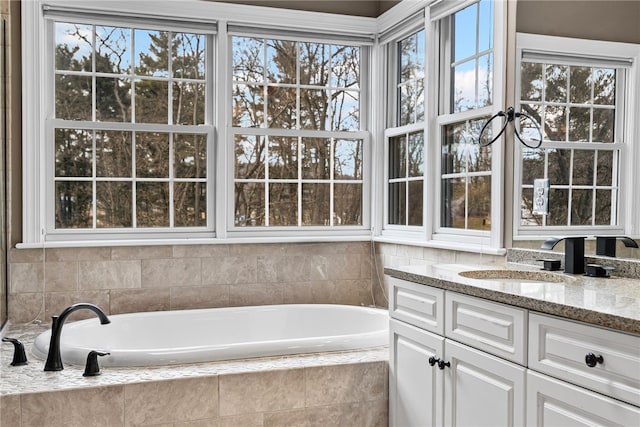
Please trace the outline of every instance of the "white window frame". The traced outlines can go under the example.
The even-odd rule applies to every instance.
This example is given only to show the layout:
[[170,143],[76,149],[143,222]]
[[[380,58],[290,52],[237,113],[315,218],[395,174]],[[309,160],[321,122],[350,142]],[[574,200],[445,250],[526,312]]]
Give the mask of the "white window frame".
[[[631,62],[630,67],[625,70],[624,87],[616,87],[616,97],[622,99],[624,114],[616,118],[616,128],[621,125],[624,130],[622,139],[624,143],[620,149],[619,168],[618,212],[619,226],[559,226],[529,227],[520,225],[521,214],[520,205],[522,186],[522,147],[517,143],[514,153],[513,236],[513,240],[535,240],[559,234],[571,236],[610,235],[624,234],[637,238],[640,234],[640,198],[637,190],[640,186],[640,174],[633,173],[634,169],[640,162],[640,125],[637,118],[640,107],[640,46],[633,44],[518,33],[516,51],[516,111],[519,111],[520,103],[521,79],[520,70],[524,52],[531,52],[542,57],[546,55],[551,58],[565,55],[574,60],[584,61],[584,65],[598,66],[603,60]],[[581,148],[579,143],[571,143],[571,148]]]
[[[432,239],[439,242],[449,242],[453,244],[474,248],[482,252],[487,248],[495,250],[503,247],[504,165],[504,137],[492,144],[491,183],[491,227],[489,231],[447,228],[440,225],[442,199],[441,188],[442,167],[439,156],[444,136],[442,131],[446,125],[491,116],[504,109],[505,88],[506,34],[506,2],[494,1],[493,80],[493,97],[491,106],[455,113],[449,113],[448,109],[442,114],[436,115],[431,119],[435,122],[430,131],[430,138],[433,142],[434,159],[438,159],[435,166],[436,176],[434,180],[434,189],[437,213],[433,216],[434,227]],[[443,102],[443,97],[449,97],[450,79],[450,42],[448,34],[441,34],[449,27],[443,19],[450,19],[457,12],[477,2],[476,0],[449,3],[447,10],[441,3],[439,10],[434,10],[431,19],[433,23],[431,27],[432,50],[434,54],[432,60],[439,64],[440,72],[431,78],[429,84],[434,91],[437,87],[445,88],[446,92],[431,100],[432,104],[431,111],[439,111],[448,106],[448,102]],[[442,35],[449,45],[442,46],[438,44],[436,35]],[[446,58],[441,65],[440,58]]]
[[[505,85],[507,24],[506,2],[496,0],[494,12],[494,92],[492,106],[453,115],[449,114],[438,116],[440,105],[441,70],[440,53],[441,20],[479,1],[475,0],[438,1],[418,0],[414,2],[403,2],[379,18],[380,24],[379,32],[389,31],[402,27],[401,23],[408,20],[420,10],[424,10],[424,26],[426,30],[425,111],[425,121],[422,127],[425,131],[425,161],[423,227],[393,226],[387,225],[386,214],[387,204],[386,193],[388,150],[387,137],[416,130],[409,125],[405,128],[398,128],[396,133],[385,132],[385,126],[379,125],[376,133],[385,143],[376,145],[374,176],[378,176],[376,182],[376,215],[374,241],[499,255],[505,254],[503,238],[504,230],[504,137],[495,142],[492,148],[491,191],[491,231],[461,230],[440,227],[441,181],[440,157],[443,125],[473,118],[492,115],[504,109]],[[374,96],[384,105],[390,105],[387,94],[389,77],[386,71],[375,87]],[[377,64],[384,70],[389,60],[383,45],[379,45],[376,50]],[[387,123],[388,116],[379,111],[376,116],[379,123]],[[409,35],[410,31],[403,34],[399,29],[400,35]]]
[[[205,243],[285,241],[370,240],[369,222],[347,234],[343,229],[312,231],[302,227],[294,232],[246,233],[238,237],[227,232],[228,220],[227,203],[232,183],[229,177],[229,151],[226,143],[231,112],[229,107],[231,96],[229,66],[231,60],[226,31],[227,24],[242,24],[282,31],[305,31],[323,35],[329,26],[337,33],[372,39],[377,31],[376,19],[341,15],[324,15],[320,20],[315,12],[291,11],[263,7],[188,0],[156,3],[151,11],[145,1],[116,1],[97,3],[82,3],[66,0],[34,0],[21,3],[22,11],[23,127],[23,232],[21,248],[48,246],[87,246],[106,245]],[[208,111],[213,111],[208,124],[211,133],[207,148],[208,163],[207,186],[212,205],[208,205],[208,229],[199,234],[174,231],[163,233],[142,233],[138,232],[105,234],[80,232],[60,240],[53,240],[45,225],[48,215],[46,199],[47,175],[44,167],[51,158],[46,146],[48,127],[45,119],[52,116],[49,110],[51,83],[47,81],[49,72],[48,63],[40,53],[46,51],[47,38],[45,12],[53,11],[60,16],[112,16],[118,24],[120,18],[127,21],[146,20],[153,21],[164,29],[171,26],[171,22],[194,23],[194,30],[217,24],[213,57],[215,69],[209,69],[207,79],[212,79],[213,102]],[[371,182],[371,152],[364,157],[363,182]],[[370,204],[370,183],[363,193],[363,219]],[[371,109],[361,104],[363,123],[371,123]],[[370,138],[369,131],[359,131],[354,137]],[[365,92],[370,91],[371,81],[360,89]]]
[[[331,217],[331,226],[268,226],[240,227],[235,225],[234,198],[234,174],[235,162],[233,150],[229,152],[226,168],[228,174],[226,178],[229,182],[225,216],[227,220],[226,227],[226,235],[230,237],[239,237],[245,235],[257,235],[271,237],[278,237],[301,233],[312,236],[335,235],[350,235],[354,236],[368,234],[371,227],[371,139],[368,129],[370,120],[368,115],[369,107],[367,88],[371,87],[369,76],[369,68],[371,47],[370,43],[357,43],[350,39],[337,36],[328,37],[320,35],[306,35],[293,32],[283,35],[281,31],[274,31],[272,34],[267,30],[254,34],[250,30],[243,34],[237,31],[227,35],[227,43],[231,46],[231,36],[252,37],[303,42],[312,42],[360,47],[360,80],[358,89],[360,113],[359,119],[360,129],[348,131],[344,130],[314,130],[259,127],[236,127],[228,126],[226,130],[227,138],[225,145],[232,148],[235,135],[276,136],[311,138],[323,138],[335,140],[344,139],[357,139],[362,141],[362,179],[349,181],[333,180],[317,180],[317,182],[336,184],[359,183],[362,187],[362,225],[334,225]],[[306,182],[315,180],[303,179],[299,170],[298,177],[290,182],[301,186]],[[228,87],[232,88],[234,84],[231,70],[232,60],[228,65]],[[285,85],[297,89],[306,87],[298,81],[295,85]],[[331,191],[330,212],[333,213],[334,202],[333,191]],[[298,210],[300,211],[302,202],[299,191]],[[333,174],[333,155],[330,159],[330,168]],[[267,186],[271,181],[266,179],[262,180]],[[226,123],[232,123],[231,114]],[[328,86],[322,90],[336,89]],[[264,117],[266,121],[267,114],[265,110]],[[297,156],[301,160],[301,152]],[[264,202],[269,204],[266,197]]]
[[[156,124],[129,122],[102,122],[95,120],[68,120],[55,118],[53,113],[46,118],[46,133],[49,137],[48,141],[55,141],[55,130],[61,128],[86,130],[90,132],[108,131],[143,132],[165,132],[169,135],[170,147],[173,147],[174,134],[197,134],[205,137],[207,142],[206,151],[207,172],[214,170],[215,153],[213,149],[214,128],[211,124],[212,110],[212,100],[215,95],[212,91],[214,76],[212,72],[206,72],[204,84],[209,89],[205,99],[204,123],[200,125],[173,125],[173,110],[168,108],[168,123]],[[107,238],[126,239],[133,235],[151,236],[164,238],[176,233],[187,235],[193,237],[203,237],[214,232],[212,214],[213,210],[214,190],[208,178],[195,178],[187,181],[192,182],[203,182],[207,187],[207,199],[206,203],[207,221],[206,226],[192,227],[136,227],[136,198],[132,198],[133,226],[120,229],[108,228],[95,228],[96,219],[96,207],[94,202],[93,211],[93,228],[77,229],[70,228],[56,229],[54,215],[47,215],[44,221],[47,239],[54,241],[61,240],[81,240]],[[152,23],[146,25],[143,19],[136,26],[128,22],[120,23],[112,18],[89,18],[85,20],[81,17],[71,17],[70,19],[46,18],[48,46],[53,46],[55,37],[54,28],[56,22],[73,23],[96,26],[105,25],[126,28],[168,30]],[[54,196],[56,182],[53,162],[49,160],[45,165],[45,194]],[[47,72],[46,90],[50,95],[47,111],[55,111],[55,78],[58,74],[54,72]],[[211,70],[213,66],[213,35],[204,33],[206,40],[205,61],[205,70]],[[134,182],[134,195],[137,180],[132,177],[121,178],[102,178],[94,176],[72,182],[84,181],[96,183],[107,180],[111,182]],[[54,70],[55,48],[47,50],[47,70]],[[55,212],[55,197],[47,197],[44,203],[45,212]],[[48,144],[45,149],[46,159],[55,159],[54,144]],[[185,180],[173,177],[170,170],[170,178],[163,178],[162,182],[178,183]],[[174,221],[174,204],[169,204],[170,224]],[[132,116],[135,116],[135,92],[132,92]],[[169,154],[169,169],[173,166],[173,150]],[[168,84],[169,101],[171,101],[172,85]],[[136,79],[131,74],[125,75],[135,84]],[[170,83],[174,80],[170,74],[165,80]],[[135,150],[135,142],[133,136],[130,142]],[[94,76],[100,73],[92,72],[86,76]],[[186,31],[180,28],[172,31]],[[169,192],[174,192],[171,185]],[[94,107],[92,115],[96,116]],[[93,142],[95,148],[95,138]]]
[[[427,63],[427,46],[428,36],[423,10],[419,15],[415,15],[406,19],[387,35],[385,43],[380,48],[383,59],[382,64],[388,64],[383,72],[384,97],[385,101],[381,104],[386,106],[384,117],[383,149],[382,153],[383,161],[383,179],[381,186],[383,195],[382,214],[382,227],[380,234],[384,237],[392,239],[404,239],[412,241],[424,241],[428,218],[428,209],[425,205],[428,190],[427,149],[427,98],[426,77],[429,67]],[[424,158],[423,167],[424,173],[422,177],[423,188],[422,226],[394,224],[389,224],[389,149],[390,139],[396,137],[422,131],[424,143],[423,152]],[[417,122],[398,126],[399,118],[398,87],[398,69],[399,63],[398,50],[399,42],[422,30],[424,31],[425,45],[425,78],[423,78],[424,102],[424,120]],[[405,201],[408,216],[408,197]]]

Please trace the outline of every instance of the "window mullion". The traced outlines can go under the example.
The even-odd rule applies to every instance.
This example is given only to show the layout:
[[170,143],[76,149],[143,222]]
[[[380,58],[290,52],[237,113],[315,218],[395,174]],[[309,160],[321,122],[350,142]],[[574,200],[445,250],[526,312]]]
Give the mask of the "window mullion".
[[97,132],[94,130],[92,133],[92,228],[95,229],[97,228],[97,198],[96,161],[96,136]]

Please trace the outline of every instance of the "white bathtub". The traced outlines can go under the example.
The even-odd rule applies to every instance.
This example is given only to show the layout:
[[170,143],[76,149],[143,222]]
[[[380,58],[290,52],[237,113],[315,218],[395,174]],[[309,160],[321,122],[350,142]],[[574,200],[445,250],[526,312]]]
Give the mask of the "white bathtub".
[[[294,305],[279,305],[136,313],[109,316],[111,323],[102,326],[96,318],[64,324],[61,337],[61,354],[63,362],[67,364],[83,365],[90,350],[107,351],[110,355],[99,358],[100,366],[147,366],[192,363],[268,356],[357,349],[388,345],[388,318],[386,310],[354,306],[315,304],[298,304]],[[47,355],[51,330],[38,335],[31,350],[37,358],[45,359]]]

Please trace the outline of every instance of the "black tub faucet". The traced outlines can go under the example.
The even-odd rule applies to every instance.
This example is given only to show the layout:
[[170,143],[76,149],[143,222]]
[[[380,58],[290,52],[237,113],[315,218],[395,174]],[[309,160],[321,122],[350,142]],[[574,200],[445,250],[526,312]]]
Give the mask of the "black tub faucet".
[[585,271],[584,252],[585,244],[585,237],[554,237],[547,240],[542,244],[541,249],[552,250],[555,245],[561,240],[565,240],[565,265],[564,272],[572,274],[583,274]]
[[596,236],[596,255],[602,255],[612,257],[616,257],[616,241],[619,240],[623,242],[626,247],[634,248],[638,248],[638,245],[636,241],[628,237],[620,236]]
[[61,358],[60,349],[60,338],[63,326],[65,321],[70,314],[78,310],[87,309],[96,313],[100,320],[100,323],[104,325],[110,323],[109,319],[103,311],[96,305],[85,303],[78,303],[65,308],[59,316],[52,316],[52,326],[50,344],[47,359],[45,364],[44,371],[59,371],[64,369]]

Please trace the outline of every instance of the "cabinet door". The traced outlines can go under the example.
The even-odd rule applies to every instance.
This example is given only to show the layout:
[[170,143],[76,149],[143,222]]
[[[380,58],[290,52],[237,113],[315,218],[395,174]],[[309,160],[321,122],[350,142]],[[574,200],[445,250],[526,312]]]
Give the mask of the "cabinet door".
[[429,357],[439,357],[443,354],[444,338],[419,329],[391,318],[390,323],[390,338],[391,349],[390,356],[389,383],[390,387],[389,404],[389,425],[393,427],[418,427],[441,426],[442,422],[443,375],[437,367],[429,364]]
[[640,425],[640,409],[611,398],[599,394],[529,370],[527,376],[527,426],[534,427],[618,426],[623,427]]
[[451,364],[445,368],[445,403],[444,426],[488,426],[492,427],[523,426],[525,422],[525,416],[526,368],[456,342],[446,339],[445,344],[445,361]]

